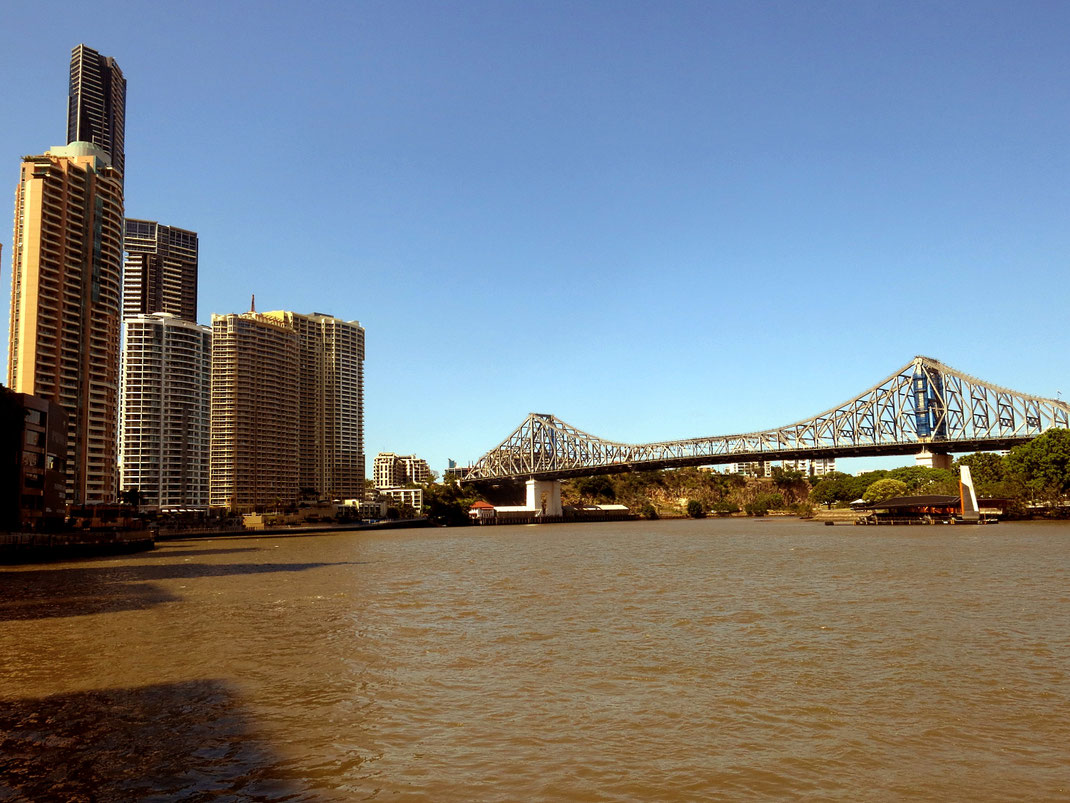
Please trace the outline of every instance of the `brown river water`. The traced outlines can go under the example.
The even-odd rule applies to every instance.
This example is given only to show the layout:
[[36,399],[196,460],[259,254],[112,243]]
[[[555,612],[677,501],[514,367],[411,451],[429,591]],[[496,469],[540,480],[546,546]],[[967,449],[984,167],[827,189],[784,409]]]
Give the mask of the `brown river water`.
[[1070,525],[1031,523],[978,527],[831,527],[785,519],[734,519],[416,530],[300,537],[232,537],[164,543],[152,554],[0,569],[0,800],[457,801],[702,801],[706,800],[963,801],[1070,801]]

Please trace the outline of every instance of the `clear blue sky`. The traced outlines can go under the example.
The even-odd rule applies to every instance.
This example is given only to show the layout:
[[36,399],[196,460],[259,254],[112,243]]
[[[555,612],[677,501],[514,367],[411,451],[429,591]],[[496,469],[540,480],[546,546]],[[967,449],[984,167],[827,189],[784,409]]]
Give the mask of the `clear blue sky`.
[[[20,157],[64,142],[69,50],[81,41],[116,59],[128,78],[126,213],[199,231],[201,316],[246,310],[255,291],[258,309],[322,310],[366,326],[366,451],[417,452],[440,471],[448,458],[472,461],[505,437],[530,411],[547,412],[610,440],[640,442],[765,429],[809,417],[865,389],[921,353],[993,382],[1038,395],[1070,394],[1067,321],[1070,244],[1070,2],[451,2],[105,2],[7,2],[0,28],[0,184],[13,197]],[[10,229],[5,226],[2,288],[10,291]]]

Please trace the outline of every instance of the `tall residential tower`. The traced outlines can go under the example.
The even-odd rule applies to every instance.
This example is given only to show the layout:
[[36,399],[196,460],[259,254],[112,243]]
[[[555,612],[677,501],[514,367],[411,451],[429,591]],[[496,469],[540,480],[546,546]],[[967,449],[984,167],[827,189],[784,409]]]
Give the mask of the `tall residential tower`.
[[195,322],[197,318],[198,237],[195,232],[159,224],[154,221],[127,219],[125,225],[125,246],[126,254],[123,279],[123,319],[160,312],[172,314],[186,321]]
[[235,511],[248,512],[296,502],[298,494],[298,337],[292,326],[253,312],[241,314],[212,315],[212,332],[210,427],[210,505]]
[[75,504],[115,500],[118,389],[120,280],[123,227],[123,190],[120,177],[101,148],[83,141],[23,159],[15,206],[8,384],[13,390],[60,403],[68,414],[67,500]]
[[204,508],[208,506],[211,330],[167,313],[135,316],[123,321],[124,341],[119,449],[120,485],[123,490],[139,490],[143,505],[158,508]]
[[71,58],[67,126],[67,143],[90,142],[98,146],[109,156],[112,167],[118,174],[120,184],[125,173],[125,112],[127,84],[122,72],[113,58],[103,56],[83,43],[73,48]]
[[363,387],[363,367],[365,352],[365,331],[357,321],[345,321],[323,313],[302,314],[285,311],[270,311],[265,317],[286,323],[297,333],[299,348],[299,414],[298,437],[299,461],[299,488],[314,491],[318,497],[332,499],[356,498],[362,496],[365,478]]

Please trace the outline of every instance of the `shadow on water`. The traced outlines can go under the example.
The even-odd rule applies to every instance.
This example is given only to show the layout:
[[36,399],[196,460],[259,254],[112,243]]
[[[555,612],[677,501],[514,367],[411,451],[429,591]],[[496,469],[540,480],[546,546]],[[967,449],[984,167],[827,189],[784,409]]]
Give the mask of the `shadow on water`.
[[247,552],[264,551],[261,547],[221,548],[213,549],[179,548],[172,545],[162,546],[158,544],[156,550],[139,554],[138,558],[179,558],[187,556],[223,555]]
[[0,622],[76,616],[144,609],[181,598],[146,581],[186,579],[281,572],[298,572],[320,567],[355,564],[351,562],[323,563],[262,563],[215,564],[186,562],[171,564],[95,565],[66,568],[46,568],[20,571],[0,572]]
[[176,800],[308,801],[321,800],[255,730],[235,691],[221,680],[200,680],[134,688],[73,693],[28,700],[0,701],[0,800],[61,801]]

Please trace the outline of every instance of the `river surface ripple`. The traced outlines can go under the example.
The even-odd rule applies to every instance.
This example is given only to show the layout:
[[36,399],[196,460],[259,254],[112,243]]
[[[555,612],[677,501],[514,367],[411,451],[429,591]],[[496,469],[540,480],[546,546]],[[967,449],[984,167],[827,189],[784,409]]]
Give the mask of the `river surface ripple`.
[[734,519],[351,533],[312,537],[237,537],[166,543],[144,555],[0,570],[0,800],[387,800],[470,801],[910,800],[1070,801],[1070,526],[1038,523],[974,527],[858,528],[773,519]]

